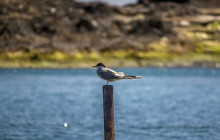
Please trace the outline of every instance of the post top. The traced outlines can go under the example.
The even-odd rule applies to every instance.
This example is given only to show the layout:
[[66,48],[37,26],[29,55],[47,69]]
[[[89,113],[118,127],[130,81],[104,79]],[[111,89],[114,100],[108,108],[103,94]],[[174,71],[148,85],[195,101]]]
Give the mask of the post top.
[[113,87],[113,85],[103,85],[103,89],[105,87]]

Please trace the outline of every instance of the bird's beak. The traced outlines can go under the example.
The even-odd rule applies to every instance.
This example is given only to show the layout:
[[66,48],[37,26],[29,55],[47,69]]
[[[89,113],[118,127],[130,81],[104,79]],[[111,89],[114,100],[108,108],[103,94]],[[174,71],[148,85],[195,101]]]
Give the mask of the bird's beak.
[[98,67],[96,66],[91,66],[94,67]]

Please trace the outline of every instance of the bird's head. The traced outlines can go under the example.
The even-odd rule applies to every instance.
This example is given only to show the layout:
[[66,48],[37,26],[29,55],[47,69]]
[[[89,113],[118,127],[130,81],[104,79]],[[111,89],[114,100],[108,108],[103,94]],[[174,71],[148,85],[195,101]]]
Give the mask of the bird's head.
[[97,65],[91,67],[104,67],[106,66],[102,63],[98,63]]

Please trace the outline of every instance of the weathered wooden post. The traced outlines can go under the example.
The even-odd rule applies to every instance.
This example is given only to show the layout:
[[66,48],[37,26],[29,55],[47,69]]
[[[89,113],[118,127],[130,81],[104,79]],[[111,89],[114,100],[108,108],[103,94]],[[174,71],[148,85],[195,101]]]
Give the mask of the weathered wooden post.
[[103,104],[104,120],[104,134],[105,140],[115,140],[115,136],[114,123],[114,105],[113,90],[113,86],[111,85],[104,85],[103,88]]

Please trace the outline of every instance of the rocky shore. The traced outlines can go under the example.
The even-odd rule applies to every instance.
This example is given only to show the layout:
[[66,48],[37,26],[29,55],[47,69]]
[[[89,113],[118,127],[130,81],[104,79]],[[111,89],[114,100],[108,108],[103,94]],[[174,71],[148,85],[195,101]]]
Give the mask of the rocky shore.
[[[168,63],[170,58],[174,61],[175,56],[181,56],[181,58],[189,57],[188,54],[200,54],[201,58],[196,59],[191,62],[196,63],[220,63],[220,59],[218,56],[220,53],[220,5],[218,0],[183,0],[179,1],[171,0],[140,0],[136,3],[120,7],[107,5],[109,4],[99,2],[85,3],[80,3],[73,0],[43,0],[39,1],[31,0],[0,0],[0,65],[4,66],[2,62],[18,60],[27,61],[39,61],[44,60],[65,62],[73,59],[75,60],[87,58],[96,61],[103,58],[121,58],[116,55],[109,56],[108,53],[114,54],[115,51],[126,52],[126,56],[122,54],[123,59],[129,58],[137,60],[150,60],[154,59],[160,62],[164,57]],[[53,56],[49,59],[45,55],[49,54]],[[214,45],[214,48],[206,48]],[[206,58],[214,56],[213,58]]]

